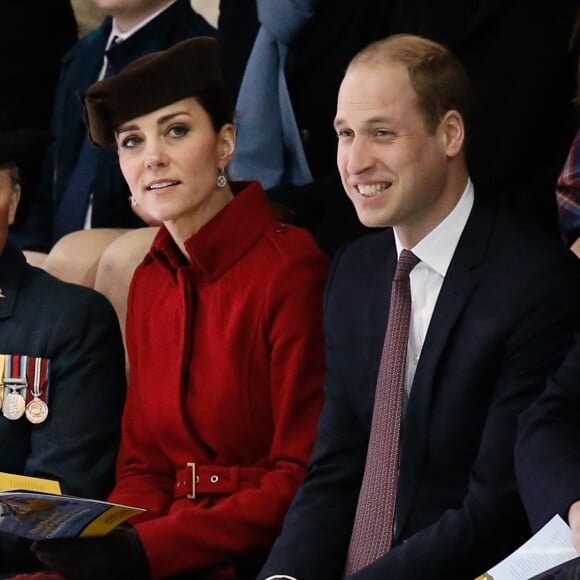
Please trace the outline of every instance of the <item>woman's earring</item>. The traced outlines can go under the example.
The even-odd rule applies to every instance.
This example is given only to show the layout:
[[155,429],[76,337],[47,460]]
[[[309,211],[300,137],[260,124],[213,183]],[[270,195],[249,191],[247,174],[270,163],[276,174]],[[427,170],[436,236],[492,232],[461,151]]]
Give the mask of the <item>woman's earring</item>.
[[217,185],[220,189],[221,188],[225,187],[227,183],[227,179],[225,175],[225,169],[222,167],[218,167],[218,172],[219,174],[217,178]]
[[137,198],[136,200],[135,196],[131,195],[131,204],[134,208],[135,207],[138,205]]

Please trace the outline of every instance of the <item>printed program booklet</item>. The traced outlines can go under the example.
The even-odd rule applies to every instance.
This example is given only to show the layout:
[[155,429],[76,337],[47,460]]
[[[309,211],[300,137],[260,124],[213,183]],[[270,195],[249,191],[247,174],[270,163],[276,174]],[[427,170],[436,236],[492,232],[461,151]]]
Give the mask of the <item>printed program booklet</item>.
[[141,508],[102,501],[62,495],[58,483],[50,480],[0,473],[0,527],[0,531],[14,534],[36,540],[71,537],[84,537],[105,535],[130,517],[145,510]]
[[550,569],[578,557],[578,554],[573,546],[570,527],[559,515],[556,515],[548,522],[527,541],[506,558],[475,580],[529,580]]

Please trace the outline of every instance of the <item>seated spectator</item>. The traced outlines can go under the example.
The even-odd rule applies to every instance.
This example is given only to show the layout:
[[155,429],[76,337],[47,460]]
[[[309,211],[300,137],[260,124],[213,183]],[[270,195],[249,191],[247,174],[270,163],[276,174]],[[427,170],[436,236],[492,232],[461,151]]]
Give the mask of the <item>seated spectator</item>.
[[92,0],[96,5],[108,14],[100,26],[79,40],[65,56],[62,64],[52,119],[54,141],[47,154],[42,180],[36,194],[30,214],[21,228],[11,235],[17,245],[24,250],[29,260],[40,265],[44,264],[45,256],[59,240],[71,233],[88,229],[98,229],[81,248],[75,236],[52,254],[46,264],[46,269],[62,279],[93,286],[97,263],[106,246],[128,228],[143,227],[145,223],[129,204],[129,191],[120,171],[114,151],[94,147],[87,138],[80,95],[84,94],[89,86],[98,79],[120,71],[124,66],[142,55],[167,48],[184,39],[200,35],[215,35],[215,29],[193,10],[189,0]]
[[[573,544],[580,555],[580,333],[576,343],[557,372],[550,377],[545,392],[521,417],[515,454],[518,483],[531,526],[534,533],[558,513],[571,527]],[[560,580],[577,578],[580,574],[580,561],[575,561],[563,565],[545,575],[546,580],[553,578]]]
[[[566,160],[558,178],[556,189],[556,198],[559,211],[559,227],[564,243],[580,258],[580,129],[578,129]],[[575,31],[570,42],[571,48],[580,44],[580,8],[579,8]],[[578,93],[575,99],[576,108],[580,103],[580,56],[577,63],[578,69],[577,81]]]
[[[7,129],[0,128],[0,366],[3,370],[0,377],[0,439],[2,443],[0,471],[58,480],[63,493],[104,500],[113,488],[120,432],[121,415],[126,393],[123,351],[120,329],[115,313],[106,299],[93,290],[62,282],[43,271],[27,264],[23,254],[7,240],[9,226],[13,223],[22,190],[23,167],[27,167],[30,158],[46,145],[47,133],[36,130]],[[40,564],[29,549],[30,542],[7,534],[0,534],[0,576],[39,568]],[[16,389],[10,379],[25,375],[28,383]],[[36,393],[35,377],[40,380]]]
[[236,147],[232,113],[219,64],[217,41],[209,37],[186,40],[167,50],[142,57],[115,76],[90,86],[85,100],[92,141],[101,146],[116,146],[122,171],[137,205],[162,224],[148,254],[135,272],[129,295],[127,337],[131,379],[124,416],[123,455],[118,480],[109,500],[144,507],[147,511],[106,537],[42,541],[32,547],[43,564],[67,577],[88,579],[167,578],[180,574],[195,578],[252,579],[268,553],[309,459],[321,406],[324,365],[322,326],[322,296],[329,262],[307,231],[279,222],[258,182],[229,182],[225,171]]
[[529,528],[516,486],[513,452],[518,417],[543,390],[546,378],[564,357],[580,324],[580,263],[556,240],[489,202],[489,193],[471,177],[465,153],[472,89],[464,66],[446,47],[425,38],[411,35],[394,35],[366,47],[351,60],[339,89],[336,112],[337,162],[343,186],[362,223],[380,230],[351,242],[335,256],[325,296],[325,333],[327,374],[324,385],[325,401],[318,427],[318,437],[307,472],[284,521],[282,532],[257,578],[352,579],[468,580],[483,573],[528,538]]

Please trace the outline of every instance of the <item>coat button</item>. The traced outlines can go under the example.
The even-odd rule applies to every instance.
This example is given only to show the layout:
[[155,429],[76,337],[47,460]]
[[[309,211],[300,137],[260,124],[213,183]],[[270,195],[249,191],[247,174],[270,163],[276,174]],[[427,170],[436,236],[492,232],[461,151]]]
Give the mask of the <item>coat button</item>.
[[286,233],[288,230],[288,226],[286,223],[282,222],[277,222],[274,226],[274,231],[277,233]]

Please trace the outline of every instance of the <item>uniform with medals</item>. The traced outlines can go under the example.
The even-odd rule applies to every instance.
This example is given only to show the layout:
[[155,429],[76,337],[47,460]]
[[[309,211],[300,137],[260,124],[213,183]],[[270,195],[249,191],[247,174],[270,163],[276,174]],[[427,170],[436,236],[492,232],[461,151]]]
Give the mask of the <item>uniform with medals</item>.
[[[106,498],[114,483],[116,459],[119,445],[121,415],[126,393],[125,357],[118,320],[110,303],[96,291],[63,282],[28,264],[24,256],[6,237],[10,219],[5,211],[0,213],[0,471],[57,480],[65,494],[101,499]],[[6,198],[14,194],[10,189],[13,166],[19,167],[24,154],[34,148],[38,135],[30,132],[8,131],[0,127],[0,192],[2,207],[6,207]],[[0,577],[9,577],[7,573],[37,570],[41,565],[29,548],[29,542],[12,535],[0,533]]]

